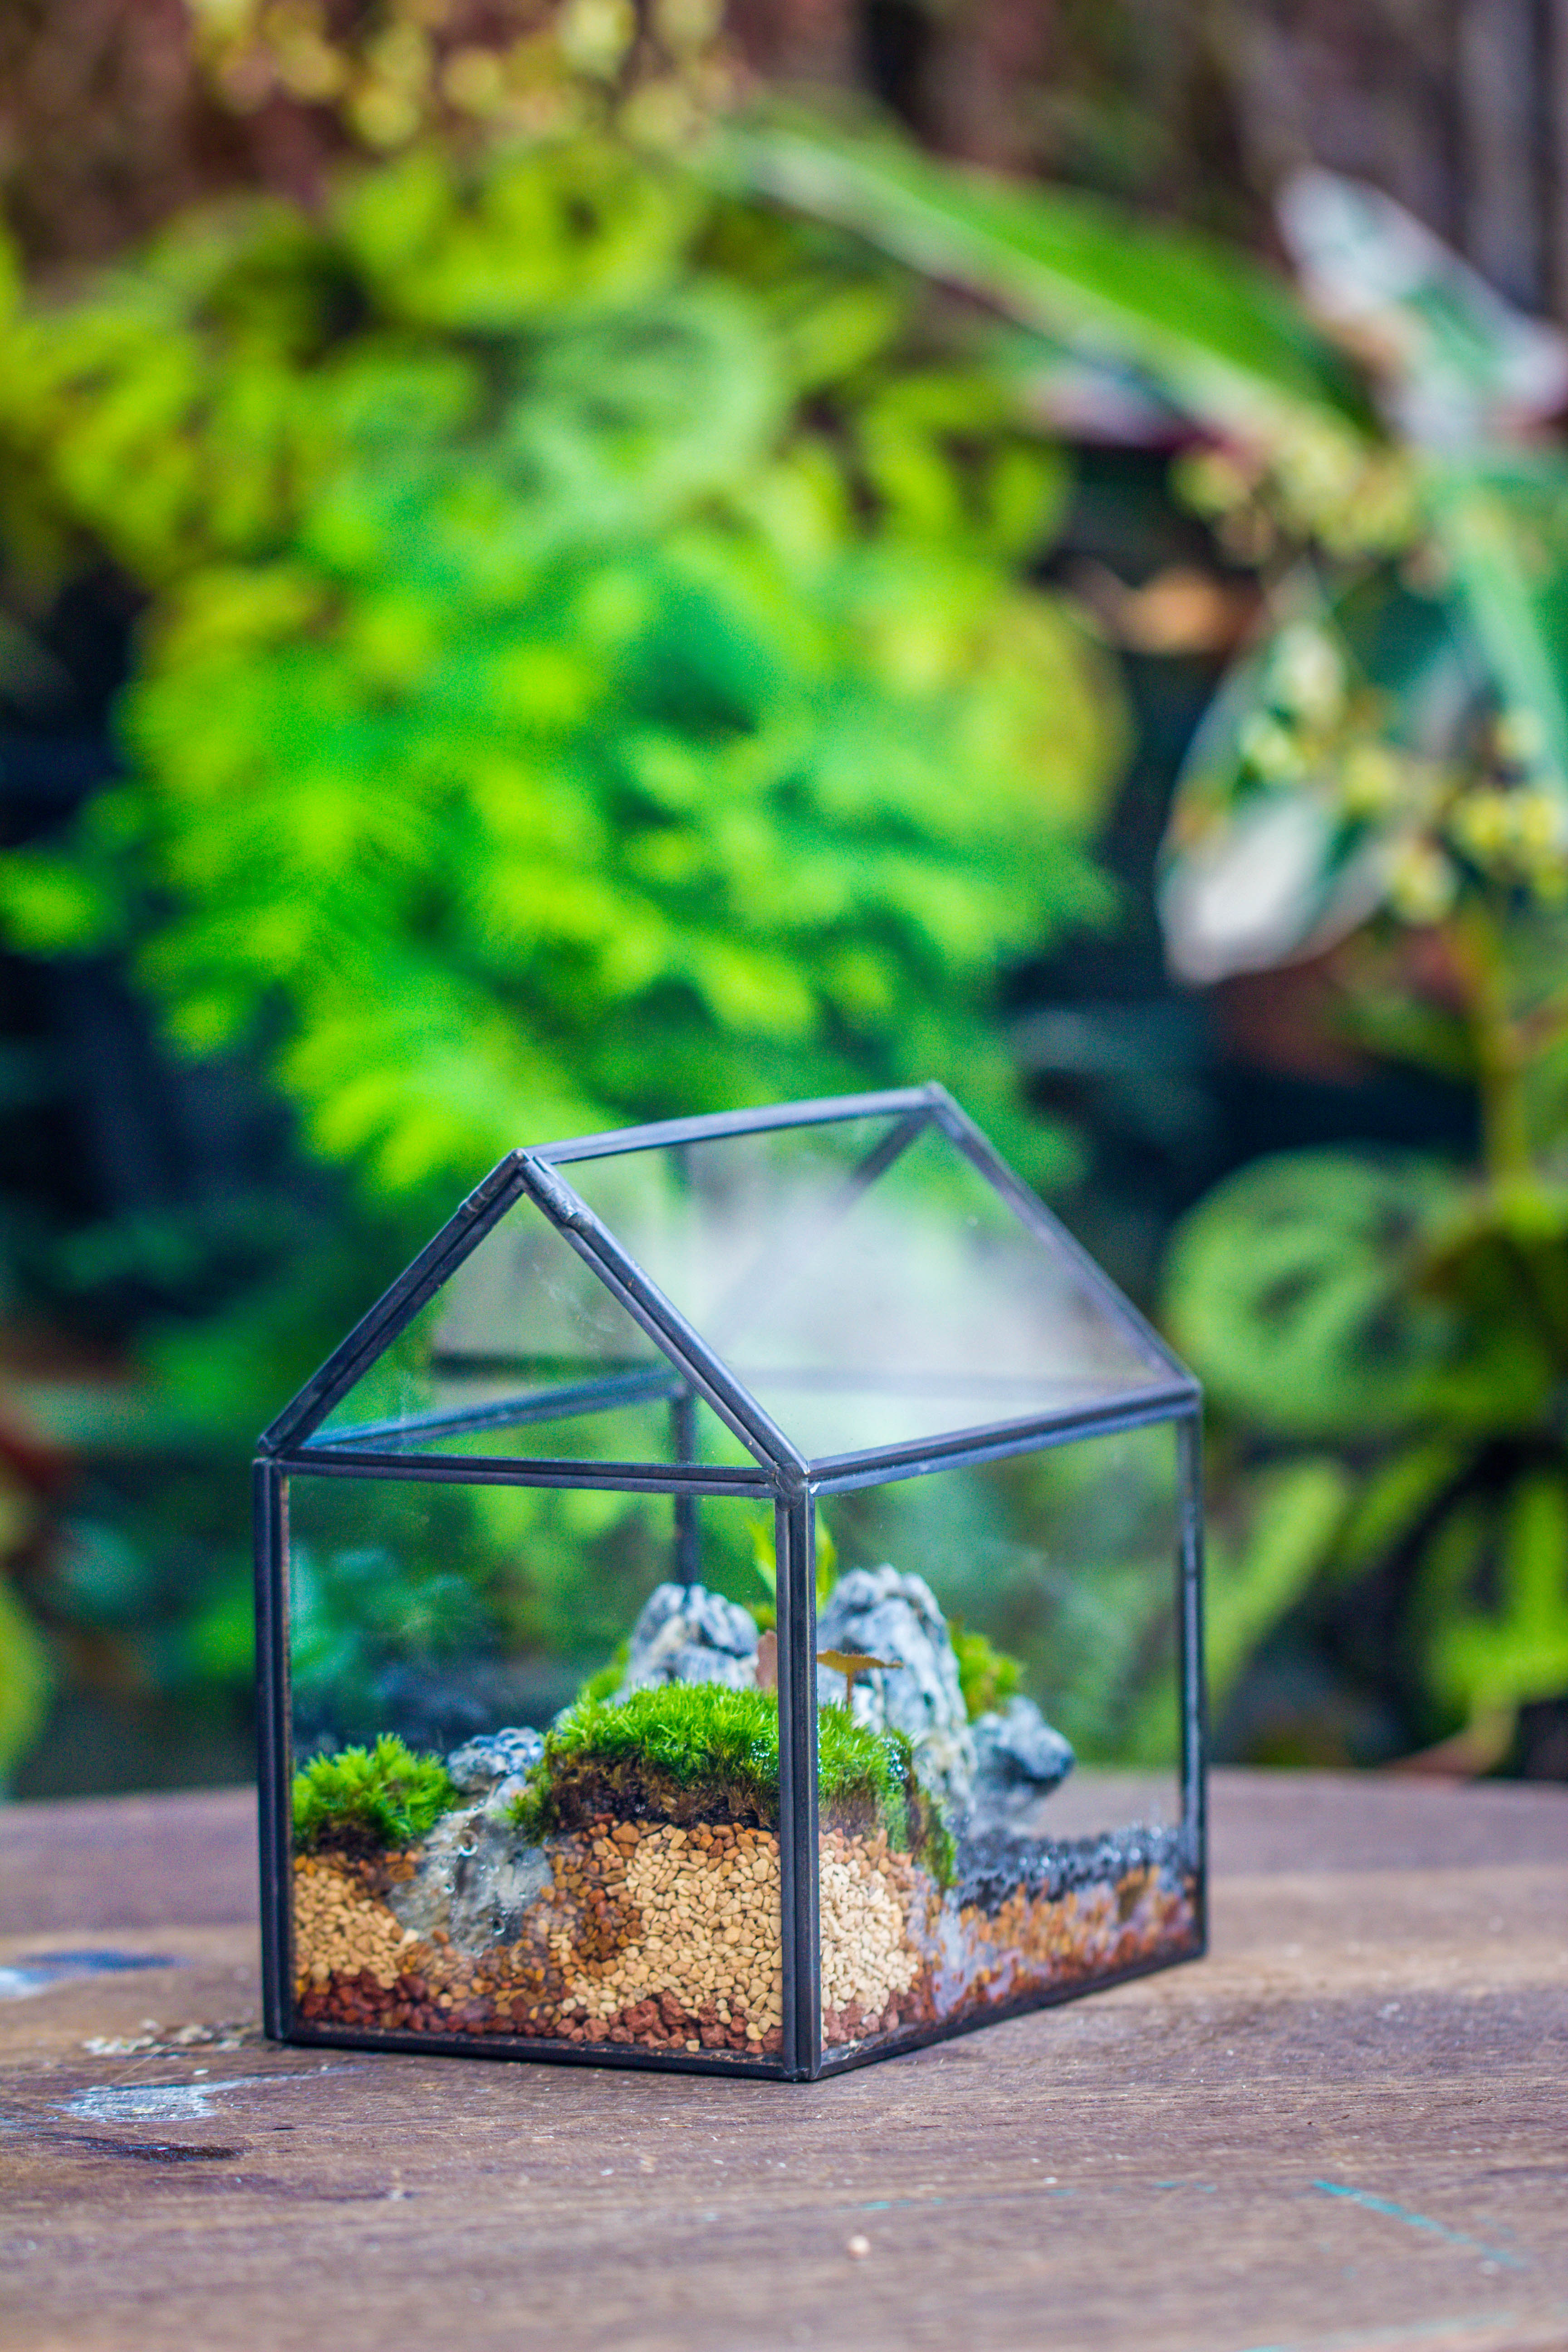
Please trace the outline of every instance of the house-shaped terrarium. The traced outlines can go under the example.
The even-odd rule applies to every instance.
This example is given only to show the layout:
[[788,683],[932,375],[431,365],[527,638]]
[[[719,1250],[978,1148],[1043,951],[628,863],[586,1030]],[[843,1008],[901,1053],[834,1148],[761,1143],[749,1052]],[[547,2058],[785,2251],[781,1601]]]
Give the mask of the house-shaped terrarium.
[[1196,1387],[941,1087],[674,1122],[514,1152],[494,1171],[265,1436],[257,1472],[268,2031],[296,2040],[809,2077],[1199,1953],[1204,1933]]

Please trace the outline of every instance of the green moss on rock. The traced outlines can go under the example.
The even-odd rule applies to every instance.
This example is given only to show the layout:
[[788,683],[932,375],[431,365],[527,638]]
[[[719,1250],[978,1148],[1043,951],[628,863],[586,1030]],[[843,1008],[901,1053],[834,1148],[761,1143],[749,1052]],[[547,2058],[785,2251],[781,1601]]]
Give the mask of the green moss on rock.
[[[779,1816],[779,1719],[776,1694],[708,1684],[672,1684],[636,1691],[619,1704],[588,1697],[579,1701],[548,1735],[543,1757],[512,1807],[517,1825],[534,1838],[581,1826],[596,1815],[692,1822],[724,1820],[776,1829]],[[901,1733],[855,1724],[842,1707],[826,1707],[818,1716],[818,1790],[823,1817],[847,1828],[885,1828],[893,1845],[926,1853],[935,1867],[951,1843],[915,1780],[911,1746]]]
[[995,1649],[984,1633],[965,1629],[960,1618],[950,1621],[961,1688],[971,1723],[985,1713],[1003,1706],[1020,1688],[1023,1673],[1022,1662]]
[[460,1799],[440,1757],[416,1754],[394,1735],[382,1735],[372,1750],[357,1746],[312,1759],[293,1779],[292,1801],[294,1841],[299,1849],[372,1850],[401,1845],[425,1835]]

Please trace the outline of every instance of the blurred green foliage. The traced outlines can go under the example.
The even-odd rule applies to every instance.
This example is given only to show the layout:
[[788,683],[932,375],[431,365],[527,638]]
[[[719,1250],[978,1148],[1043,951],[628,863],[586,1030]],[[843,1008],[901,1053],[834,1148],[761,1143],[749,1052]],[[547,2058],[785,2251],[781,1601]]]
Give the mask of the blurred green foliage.
[[65,855],[12,860],[3,898],[11,938],[43,951],[126,940],[184,1045],[204,1053],[274,1024],[277,1066],[322,1155],[355,1163],[384,1194],[463,1184],[519,1138],[679,1102],[699,1107],[962,1064],[974,1094],[973,1005],[997,951],[1105,904],[1074,838],[1094,813],[1114,737],[1072,621],[1015,576],[1047,532],[1060,471],[984,369],[921,359],[918,290],[603,142],[512,152],[465,172],[432,151],[358,177],[322,222],[268,205],[192,225],[71,309],[24,311],[7,336],[4,413],[16,532],[89,529],[150,592],[145,669],[124,708],[132,778],[95,802]]
[[[426,1685],[437,1717],[442,1689],[459,1685],[471,1668],[490,1675],[510,1662],[533,1662],[531,1701],[542,1721],[569,1699],[584,1673],[616,1653],[651,1589],[670,1572],[674,1518],[668,1498],[588,1489],[550,1489],[296,1477],[290,1486],[291,1667],[297,1738],[332,1746],[370,1738],[388,1717],[391,1690],[406,1692],[410,1676]],[[710,1502],[701,1521],[703,1581],[731,1597],[756,1589],[743,1503]],[[416,1717],[425,1744],[437,1744],[434,1727]]]
[[[1062,602],[1027,583],[1065,487],[1061,457],[1030,424],[1001,350],[915,276],[604,131],[572,131],[516,143],[424,144],[349,169],[322,208],[244,200],[175,220],[152,247],[68,293],[7,290],[0,338],[0,516],[9,607],[23,625],[78,569],[110,561],[143,599],[138,668],[119,709],[123,772],[68,834],[0,860],[0,926],[25,954],[123,958],[184,1055],[259,1062],[293,1108],[306,1155],[335,1178],[80,1236],[76,1276],[149,1276],[172,1310],[142,1329],[142,1391],[60,1433],[232,1462],[481,1172],[516,1143],[650,1116],[942,1076],[1042,1179],[1067,1164],[1066,1138],[1025,1118],[987,1003],[998,959],[1108,913],[1110,897],[1084,847],[1121,750],[1119,706],[1093,642]],[[177,1685],[244,1672],[244,1569],[224,1546],[218,1575],[135,1671]],[[582,1653],[614,1633],[569,1605],[580,1537],[537,1513],[529,1625],[502,1631]]]
[[1422,1160],[1313,1151],[1255,1163],[1212,1194],[1179,1230],[1169,1271],[1168,1313],[1173,1335],[1205,1370],[1216,1404],[1265,1441],[1270,1459],[1251,1478],[1238,1547],[1221,1538],[1217,1625],[1227,1636],[1213,1663],[1222,1696],[1277,1621],[1290,1612],[1365,1623],[1346,1645],[1367,1681],[1393,1681],[1414,1738],[1467,1738],[1457,1759],[1481,1769],[1507,1755],[1521,1705],[1557,1698],[1568,1685],[1568,1473],[1560,1423],[1568,1352],[1568,1187],[1535,1180],[1496,1189]]
[[1171,1769],[1180,1752],[1173,1568],[1178,1539],[1176,1457],[1172,1428],[1157,1425],[836,1496],[835,1525],[844,1560],[856,1567],[889,1562],[927,1580],[952,1624],[966,1709],[973,1717],[1020,1692],[1037,1701],[1084,1764]]
[[8,1582],[0,1579],[0,1791],[4,1787],[11,1770],[43,1727],[54,1677],[52,1664],[43,1639]]
[[1259,1645],[1286,1617],[1338,1620],[1342,1673],[1396,1695],[1404,1745],[1456,1737],[1455,1766],[1485,1769],[1507,1756],[1521,1706],[1568,1692],[1568,992],[1562,981],[1568,939],[1568,457],[1559,441],[1520,434],[1526,384],[1543,382],[1542,415],[1561,402],[1561,354],[1366,191],[1321,176],[1286,197],[1287,226],[1315,278],[1319,310],[1355,322],[1347,361],[1247,257],[1117,220],[1073,194],[952,173],[895,146],[790,124],[741,130],[728,150],[741,177],[963,280],[1027,326],[1136,368],[1204,433],[1177,463],[1176,484],[1262,579],[1264,623],[1226,681],[1188,758],[1167,843],[1161,909],[1175,972],[1196,984],[1334,951],[1344,1030],[1360,1046],[1474,1086],[1482,1139],[1477,1167],[1347,1150],[1300,1152],[1243,1169],[1190,1214],[1169,1259],[1167,1320],[1255,1469],[1222,1493],[1206,1641],[1213,1696],[1222,1704]]
[[[1275,626],[1228,679],[1190,758],[1172,827],[1163,908],[1174,962],[1198,980],[1327,953],[1345,1041],[1474,1088],[1480,1140],[1474,1167],[1416,1155],[1320,1150],[1265,1160],[1226,1181],[1177,1231],[1167,1268],[1169,1324],[1254,1454],[1218,1542],[1223,1650],[1210,1654],[1220,1700],[1281,1620],[1328,1643],[1347,1683],[1391,1698],[1400,1741],[1447,1748],[1454,1769],[1485,1770],[1516,1752],[1521,1708],[1568,1696],[1568,687],[1561,623],[1568,585],[1568,463],[1560,448],[1510,449],[1485,420],[1501,363],[1494,337],[1457,343],[1468,374],[1448,385],[1442,446],[1394,442],[1385,461],[1409,486],[1402,518],[1386,507],[1359,543],[1331,499],[1329,528],[1316,528],[1310,499],[1282,503],[1257,467],[1210,484],[1222,515],[1246,510],[1273,556]],[[1384,388],[1414,408],[1416,382]]]
[[302,1851],[400,1845],[425,1835],[458,1801],[458,1794],[438,1756],[416,1756],[401,1739],[384,1734],[372,1748],[352,1748],[315,1758],[293,1778],[292,1817],[295,1845]]
[[[658,1112],[943,1075],[1037,1179],[1061,1150],[1019,1120],[1005,1061],[977,1020],[995,957],[1106,909],[1082,845],[1117,746],[1104,677],[1069,614],[1019,579],[1048,537],[1061,478],[994,345],[922,281],[939,272],[1042,335],[1142,373],[1202,430],[1177,478],[1263,581],[1266,618],[1199,734],[1169,840],[1162,907],[1175,965],[1192,982],[1332,950],[1352,1036],[1474,1085],[1482,1119],[1477,1167],[1359,1153],[1295,1155],[1244,1171],[1194,1213],[1170,1262],[1170,1322],[1254,1467],[1223,1498],[1208,1654],[1220,1699],[1282,1619],[1333,1612],[1394,1665],[1409,1739],[1468,1731],[1475,1761],[1501,1757],[1521,1704],[1568,1688],[1568,1003],[1560,986],[1568,884],[1568,460],[1499,438],[1508,388],[1485,335],[1447,339],[1442,438],[1386,423],[1418,405],[1326,344],[1279,283],[1243,258],[1066,196],[953,173],[893,145],[777,121],[731,132],[695,173],[597,133],[455,152],[419,143],[345,180],[324,213],[252,204],[178,225],[147,257],[65,301],[19,303],[3,337],[0,499],[18,571],[43,583],[104,548],[147,594],[143,667],[123,704],[126,781],[93,802],[70,842],[0,871],[0,920],[36,953],[125,952],[191,1053],[247,1045],[277,1074],[316,1158],[348,1172],[331,1230],[286,1229],[231,1312],[155,1339],[163,1393],[226,1439],[262,1421],[479,1168],[518,1139]],[[1091,1621],[1095,1682],[1068,1728],[1088,1755],[1164,1755],[1138,1545],[1125,1595],[1065,1577],[1055,1606]],[[538,1509],[506,1637],[612,1640],[621,1539]],[[1418,289],[1387,367],[1423,365]],[[586,1579],[593,1633],[572,1617],[585,1540],[605,1554]],[[239,1620],[231,1594],[202,1633],[216,1656]]]
[[[40,577],[59,573],[88,535],[147,591],[142,668],[122,706],[127,779],[92,802],[67,845],[10,857],[0,876],[0,912],[12,942],[41,954],[122,947],[190,1053],[260,1042],[317,1154],[356,1171],[362,1201],[411,1235],[512,1143],[630,1117],[942,1074],[1048,1170],[978,1013],[998,954],[1105,911],[1107,896],[1081,849],[1119,742],[1112,700],[1071,614],[1019,577],[1048,535],[1062,475],[997,370],[955,343],[916,281],[602,138],[499,151],[468,166],[425,149],[348,180],[321,218],[268,202],[198,217],[71,303],[24,306],[5,331],[0,440],[7,537]],[[250,1404],[264,1409],[289,1383],[252,1327]]]
[[987,1712],[1001,1707],[1019,1691],[1024,1674],[1021,1662],[997,1650],[984,1634],[976,1629],[966,1629],[960,1619],[950,1622],[960,1682],[967,1716],[972,1722]]

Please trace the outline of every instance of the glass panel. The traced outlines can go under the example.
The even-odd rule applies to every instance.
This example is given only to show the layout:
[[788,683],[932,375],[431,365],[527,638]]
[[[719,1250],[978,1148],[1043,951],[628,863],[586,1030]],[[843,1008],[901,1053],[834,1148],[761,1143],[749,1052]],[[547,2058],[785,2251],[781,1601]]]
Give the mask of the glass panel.
[[700,1143],[565,1165],[566,1177],[797,1446],[815,1461],[976,1428],[1003,1425],[1121,1395],[1166,1377],[1163,1365],[1113,1312],[1068,1254],[1033,1234],[940,1127],[924,1120],[864,1119]]
[[824,1801],[820,1853],[824,2053],[842,2053],[996,2010],[1034,2004],[1191,1953],[1197,1944],[1196,1889],[1182,1832],[1176,1572],[1179,1503],[1175,1432],[1169,1424],[824,1499],[817,1546],[836,1580],[818,1611],[819,1734],[822,1745],[894,1735],[889,1769],[913,1780],[890,1804]]
[[699,1585],[674,1581],[681,1535],[669,1497],[294,1475],[289,1485],[289,1551],[293,1736],[293,1984],[298,2023],[321,2035],[415,2034],[505,2047],[637,2048],[777,2070],[782,2042],[777,1696],[768,1678],[773,1507],[731,1496],[702,1497],[688,1538]]
[[754,1458],[711,1410],[691,1392],[652,1340],[531,1201],[519,1201],[323,1421],[315,1442],[494,1457],[753,1466]]

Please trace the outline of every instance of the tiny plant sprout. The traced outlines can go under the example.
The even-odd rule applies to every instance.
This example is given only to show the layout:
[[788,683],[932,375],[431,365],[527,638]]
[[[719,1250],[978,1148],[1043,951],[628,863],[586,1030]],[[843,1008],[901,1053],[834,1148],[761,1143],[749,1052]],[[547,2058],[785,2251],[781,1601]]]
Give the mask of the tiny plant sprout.
[[854,1684],[859,1675],[875,1669],[894,1670],[902,1662],[883,1658],[870,1654],[827,1649],[817,1652],[817,1663],[845,1676],[846,1687],[844,1704],[847,1709],[852,1709]]

